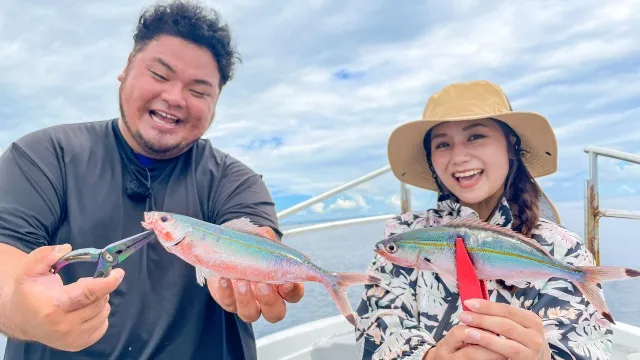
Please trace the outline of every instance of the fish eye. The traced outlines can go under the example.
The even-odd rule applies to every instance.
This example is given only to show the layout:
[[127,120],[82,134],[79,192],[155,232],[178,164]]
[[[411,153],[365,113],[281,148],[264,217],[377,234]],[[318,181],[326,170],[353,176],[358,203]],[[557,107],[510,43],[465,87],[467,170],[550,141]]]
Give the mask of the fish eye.
[[167,216],[163,216],[159,219],[163,222],[167,222],[168,220]]
[[398,249],[396,244],[394,243],[390,243],[386,245],[386,248],[387,252],[391,253],[395,253]]

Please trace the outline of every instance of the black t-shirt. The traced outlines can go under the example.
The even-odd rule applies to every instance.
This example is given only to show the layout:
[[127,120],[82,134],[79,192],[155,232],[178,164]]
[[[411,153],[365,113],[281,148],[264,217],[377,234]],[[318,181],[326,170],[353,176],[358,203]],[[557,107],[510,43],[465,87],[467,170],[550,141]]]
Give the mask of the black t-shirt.
[[[218,224],[240,217],[246,216],[259,225],[272,227],[280,237],[274,205],[262,177],[234,158],[216,149],[206,140],[200,140],[188,151],[176,159],[156,161],[147,168],[141,166],[132,150],[124,140],[115,120],[62,125],[34,132],[16,141],[0,157],[0,242],[11,245],[27,253],[40,246],[69,243],[76,249],[88,247],[101,248],[114,241],[142,232],[141,222],[148,205],[159,211],[175,212]],[[233,314],[224,311],[211,297],[206,286],[198,285],[193,267],[165,250],[157,241],[152,241],[116,267],[122,267],[126,273],[124,280],[110,298],[112,308],[107,332],[101,340],[84,350],[76,353],[63,352],[35,343],[28,343],[8,339],[5,360],[38,359],[167,359],[256,359],[256,351],[252,327]],[[73,263],[63,268],[60,274],[65,284],[76,281],[79,277],[92,277],[98,263]],[[134,178],[146,184],[148,174],[151,180],[152,201],[137,200],[126,195],[126,186]]]

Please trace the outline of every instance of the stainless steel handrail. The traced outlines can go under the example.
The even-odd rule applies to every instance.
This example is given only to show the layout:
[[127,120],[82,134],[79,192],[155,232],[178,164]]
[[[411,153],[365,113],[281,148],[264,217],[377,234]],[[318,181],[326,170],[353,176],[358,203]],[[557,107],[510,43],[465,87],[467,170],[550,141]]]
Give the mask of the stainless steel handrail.
[[[278,213],[277,216],[281,220],[286,217],[311,206],[336,194],[367,182],[384,174],[385,174],[391,170],[390,166],[387,165],[370,173],[314,197],[284,210]],[[410,191],[407,186],[407,185],[401,182],[400,184],[401,190],[401,212],[404,213],[410,211],[411,207],[410,195]]]
[[589,146],[584,148],[585,153],[589,154],[589,177],[585,182],[585,240],[588,248],[594,256],[596,264],[600,266],[599,226],[599,221],[601,217],[606,217],[632,219],[640,219],[640,211],[600,209],[599,204],[598,175],[598,156],[603,156],[633,163],[640,164],[640,155],[632,154],[610,149]]
[[368,174],[337,187],[291,207],[280,212],[277,215],[280,220],[288,216],[311,206],[336,194],[349,189],[373,179],[390,171],[390,166],[385,166]]
[[292,235],[302,233],[318,231],[324,230],[330,228],[334,228],[367,223],[380,221],[389,219],[395,216],[394,214],[390,214],[386,215],[383,215],[366,217],[343,220],[323,223],[304,226],[294,228],[282,231],[284,235]]

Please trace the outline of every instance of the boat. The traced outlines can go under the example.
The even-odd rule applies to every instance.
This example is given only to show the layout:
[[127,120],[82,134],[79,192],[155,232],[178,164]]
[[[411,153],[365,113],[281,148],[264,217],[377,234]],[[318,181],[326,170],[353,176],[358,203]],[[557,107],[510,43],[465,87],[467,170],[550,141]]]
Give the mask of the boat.
[[[340,314],[308,322],[258,338],[257,349],[259,360],[312,360],[357,359],[358,351],[355,340],[354,328]],[[584,210],[585,222],[585,242],[595,259],[596,264],[600,265],[599,228],[599,219],[603,217],[623,218],[640,220],[640,212],[635,211],[600,209],[598,195],[598,165],[597,161],[599,156],[607,157],[640,165],[640,156],[610,149],[589,146],[584,148],[589,157],[589,178],[585,180]],[[612,360],[640,360],[640,327],[617,320],[613,328],[613,349]],[[386,166],[362,177],[319,195],[278,213],[280,219],[307,208],[318,202],[375,178],[390,171],[390,167]],[[339,227],[346,227],[360,223],[384,221],[393,215],[361,218],[299,227],[284,231],[285,236],[289,236],[314,231],[319,231]],[[410,190],[401,182],[401,212],[410,211],[411,205]],[[554,215],[549,210],[545,213],[543,208],[544,217],[551,219]]]
[[[356,359],[358,354],[353,326],[346,321],[340,314],[314,320],[257,338],[257,351],[259,360],[307,360]],[[640,156],[609,149],[594,147],[583,148],[589,157],[589,177],[585,182],[584,210],[585,220],[585,242],[595,258],[597,264],[600,264],[599,231],[599,219],[603,217],[623,218],[640,220],[640,212],[604,209],[600,209],[598,198],[598,157],[602,156],[629,162],[640,165]],[[640,327],[617,320],[613,328],[613,360],[640,360]],[[308,208],[317,203],[389,172],[391,167],[386,166],[277,213],[280,220]],[[346,228],[360,224],[381,223],[395,214],[388,214],[350,219],[296,227],[282,231],[287,237],[311,233],[321,234],[325,231],[337,228]],[[406,185],[400,183],[401,212],[411,211],[411,198],[410,191]],[[0,360],[3,360],[5,338],[0,335]],[[546,218],[554,216],[551,212],[544,213]]]

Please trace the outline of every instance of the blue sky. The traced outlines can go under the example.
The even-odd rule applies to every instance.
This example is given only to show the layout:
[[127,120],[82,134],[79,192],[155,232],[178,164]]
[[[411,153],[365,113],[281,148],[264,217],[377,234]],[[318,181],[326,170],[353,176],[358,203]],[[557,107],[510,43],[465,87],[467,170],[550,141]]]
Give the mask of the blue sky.
[[[333,0],[281,1],[237,0],[210,2],[229,23],[243,59],[234,80],[223,90],[214,124],[207,134],[215,146],[232,154],[263,174],[280,210],[386,165],[386,140],[392,129],[403,122],[419,118],[428,96],[450,82],[484,78],[503,86],[516,109],[539,112],[548,118],[557,134],[560,150],[558,173],[540,180],[543,187],[563,211],[582,222],[580,210],[588,164],[583,146],[596,145],[631,152],[640,152],[640,14],[640,1],[546,1],[526,2],[502,1],[341,1]],[[0,4],[0,148],[28,132],[55,124],[99,120],[117,116],[117,76],[126,62],[138,14],[147,1],[65,1],[62,7],[56,2],[10,0]],[[397,213],[399,184],[390,172],[376,180],[335,197],[301,214],[309,218],[328,218]],[[638,199],[640,169],[636,165],[622,171],[618,161],[600,160],[602,197],[633,208],[631,199]],[[433,194],[412,187],[414,209],[432,205]]]

